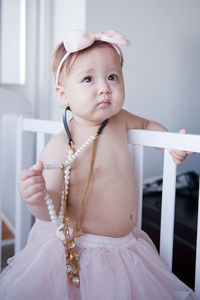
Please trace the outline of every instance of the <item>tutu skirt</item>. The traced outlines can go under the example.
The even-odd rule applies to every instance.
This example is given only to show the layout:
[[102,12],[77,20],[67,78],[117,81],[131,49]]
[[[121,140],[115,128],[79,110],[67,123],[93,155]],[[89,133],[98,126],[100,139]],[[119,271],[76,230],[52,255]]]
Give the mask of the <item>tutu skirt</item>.
[[66,273],[66,264],[63,244],[56,234],[57,228],[53,223],[40,221],[36,221],[30,233],[26,247],[15,256],[8,261],[9,265],[0,275],[0,300],[22,300],[26,299],[33,300],[161,300],[175,299],[173,300],[195,299],[193,291],[184,284],[173,274],[168,269],[162,261],[149,237],[141,230],[136,228],[126,236],[121,238],[115,238],[86,234],[77,240],[76,244],[81,255],[80,262],[81,269],[80,274],[80,288],[77,288],[69,283]]

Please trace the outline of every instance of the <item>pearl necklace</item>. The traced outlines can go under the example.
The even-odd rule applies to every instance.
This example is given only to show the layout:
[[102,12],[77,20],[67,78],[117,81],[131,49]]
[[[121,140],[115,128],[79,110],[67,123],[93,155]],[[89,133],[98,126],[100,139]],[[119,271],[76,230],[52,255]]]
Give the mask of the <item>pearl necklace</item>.
[[[64,179],[65,183],[63,187],[63,190],[61,195],[61,199],[60,210],[58,216],[56,216],[56,213],[55,208],[53,202],[48,193],[49,192],[45,192],[45,194],[44,199],[45,199],[49,214],[50,218],[52,222],[59,226],[62,224],[64,215],[64,194],[65,194],[67,198],[68,192],[68,190],[70,173],[71,165],[76,158],[88,147],[91,142],[95,140],[96,137],[92,136],[91,137],[87,139],[83,145],[78,148],[78,150],[73,153],[72,149],[69,149],[67,160],[63,163],[55,164],[44,164],[44,169],[55,169],[62,170],[64,167],[64,174],[65,172]],[[64,188],[65,186],[65,190],[64,192]]]
[[[61,205],[59,214],[56,216],[55,208],[52,200],[47,192],[45,194],[45,199],[51,220],[55,224],[60,226],[57,232],[57,236],[62,235],[63,244],[65,249],[66,265],[66,272],[68,276],[70,282],[76,286],[76,287],[80,287],[80,279],[79,274],[81,269],[79,262],[80,256],[76,248],[75,239],[80,237],[83,233],[81,225],[82,218],[84,213],[85,200],[91,180],[95,157],[96,155],[96,148],[98,133],[95,137],[91,136],[74,154],[71,148],[68,154],[68,158],[62,165],[62,170],[60,164],[56,165],[44,165],[44,168],[53,169],[51,168],[61,169],[63,174],[63,189],[61,199]],[[82,198],[81,205],[80,214],[77,220],[75,227],[72,229],[70,226],[71,219],[67,214],[67,197],[68,193],[69,179],[71,164],[80,154],[93,140],[92,156],[91,159],[90,167],[87,184]]]
[[[70,282],[76,286],[76,287],[80,287],[80,266],[79,262],[80,256],[76,249],[75,239],[80,237],[83,233],[81,223],[84,212],[85,206],[85,201],[88,191],[92,176],[94,164],[96,153],[97,139],[106,125],[108,120],[104,121],[99,128],[95,136],[96,137],[92,136],[86,140],[84,144],[75,152],[71,136],[66,119],[66,113],[69,108],[70,107],[66,107],[63,119],[64,126],[68,136],[70,149],[69,150],[67,159],[65,162],[57,164],[44,164],[44,169],[57,169],[62,171],[63,179],[63,188],[61,196],[60,212],[57,217],[53,201],[46,190],[44,198],[45,199],[50,217],[51,221],[59,226],[58,232],[64,237],[60,239],[62,239],[65,250],[66,264],[66,272],[68,276]],[[87,183],[82,199],[81,204],[80,214],[75,225],[73,229],[70,226],[71,219],[67,214],[67,204],[69,181],[71,165],[76,158],[88,147],[91,142],[93,142],[91,161],[90,166]]]

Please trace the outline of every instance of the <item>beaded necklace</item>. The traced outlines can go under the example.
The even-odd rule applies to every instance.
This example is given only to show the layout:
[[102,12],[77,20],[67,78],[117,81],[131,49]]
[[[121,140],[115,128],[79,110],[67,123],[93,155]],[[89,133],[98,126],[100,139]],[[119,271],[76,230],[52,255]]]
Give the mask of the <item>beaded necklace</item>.
[[[80,287],[80,263],[79,265],[80,256],[76,250],[76,246],[75,239],[81,237],[83,234],[82,226],[81,224],[84,212],[85,206],[85,201],[88,191],[91,180],[96,153],[97,141],[98,137],[102,132],[108,121],[107,119],[102,123],[97,132],[95,136],[92,136],[86,140],[86,142],[75,151],[75,149],[69,129],[66,116],[67,111],[71,108],[67,107],[64,114],[63,119],[64,126],[68,137],[70,150],[69,150],[67,159],[65,162],[58,164],[44,164],[44,169],[58,169],[62,171],[63,189],[61,196],[60,210],[58,216],[56,216],[56,212],[54,207],[53,202],[46,190],[44,198],[45,199],[50,217],[52,222],[59,226],[59,231],[63,233],[64,237],[63,244],[65,248],[66,268],[66,272],[68,276],[70,282],[77,287]],[[69,181],[71,165],[73,162],[80,154],[83,151],[88,147],[91,142],[93,142],[91,159],[89,172],[87,182],[84,193],[82,198],[81,205],[80,213],[76,223],[73,229],[70,226],[71,219],[70,218],[67,211],[67,201],[68,197]]]

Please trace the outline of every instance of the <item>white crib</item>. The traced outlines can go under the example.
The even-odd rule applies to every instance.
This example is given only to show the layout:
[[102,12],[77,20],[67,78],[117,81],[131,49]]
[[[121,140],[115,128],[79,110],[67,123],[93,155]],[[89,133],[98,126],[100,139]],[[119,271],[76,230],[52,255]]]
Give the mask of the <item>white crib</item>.
[[[1,238],[2,230],[1,226],[2,224],[1,220],[2,216],[3,187],[5,183],[4,175],[8,157],[7,155],[7,151],[5,143],[5,129],[7,122],[5,122],[5,117],[10,116],[27,115],[31,113],[31,105],[23,95],[19,93],[8,90],[9,89],[0,88],[0,270],[1,268],[1,263],[2,243],[3,245]],[[15,177],[15,168],[13,167],[12,171],[11,169],[11,175],[12,173]],[[15,136],[16,132],[16,127],[14,127],[13,130],[13,136]],[[6,245],[9,244],[6,240]],[[15,199],[13,199],[14,203]],[[12,241],[8,241],[11,242],[12,244]]]
[[[156,132],[140,130],[130,130],[127,134],[128,141],[130,145],[132,157],[133,171],[137,174],[136,179],[137,193],[139,214],[138,225],[141,226],[142,210],[143,175],[143,150],[145,146],[152,147],[158,147],[165,148],[164,157],[163,180],[162,204],[161,215],[160,248],[160,255],[171,270],[172,268],[173,245],[174,223],[175,198],[176,178],[176,167],[171,158],[168,149],[174,148],[188,151],[192,151],[200,153],[200,135],[185,134]],[[30,107],[25,99],[13,93],[4,93],[4,100],[1,92],[1,101],[5,107],[0,109],[0,125],[2,125],[2,115],[13,113],[18,115],[16,129],[17,140],[16,149],[16,212],[15,235],[15,252],[18,252],[25,244],[27,239],[27,235],[31,227],[31,217],[19,196],[17,183],[22,166],[22,148],[23,132],[29,132],[36,133],[36,158],[45,144],[45,134],[55,134],[59,132],[63,125],[59,122],[32,119],[23,117],[24,113],[30,112]],[[197,233],[196,257],[195,292],[199,300],[200,298],[200,217],[198,218]],[[5,102],[14,97],[16,106],[14,108],[12,104],[10,111]],[[0,162],[5,159],[0,152]],[[0,184],[3,184],[3,178],[1,173],[1,177]],[[0,139],[2,139],[1,131],[0,127]],[[198,216],[200,216],[200,204],[199,208]]]

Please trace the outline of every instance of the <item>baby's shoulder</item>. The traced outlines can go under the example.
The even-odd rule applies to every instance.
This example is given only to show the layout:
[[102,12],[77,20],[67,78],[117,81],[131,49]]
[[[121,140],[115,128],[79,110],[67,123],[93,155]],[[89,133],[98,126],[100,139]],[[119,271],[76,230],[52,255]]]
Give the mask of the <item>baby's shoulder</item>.
[[66,159],[68,150],[69,148],[65,131],[63,129],[60,133],[52,137],[43,150],[40,155],[39,159],[45,163],[53,163],[53,164],[57,163],[62,162]]
[[148,120],[139,116],[133,114],[124,109],[122,109],[115,117],[115,121],[119,123],[124,126],[125,126],[126,130],[133,129],[146,129],[146,128],[148,121]]

